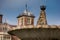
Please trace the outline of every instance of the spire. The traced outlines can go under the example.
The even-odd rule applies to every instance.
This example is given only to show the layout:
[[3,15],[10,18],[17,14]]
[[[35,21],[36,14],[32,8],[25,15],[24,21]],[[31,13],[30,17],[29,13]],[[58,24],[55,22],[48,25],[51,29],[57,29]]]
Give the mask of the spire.
[[7,21],[5,17],[4,29],[4,33],[5,32],[9,31],[7,29]]
[[37,24],[38,25],[47,25],[46,14],[45,12],[46,6],[43,5],[40,7],[41,11]]
[[25,6],[26,8],[26,12],[28,9],[27,8],[27,4]]
[[27,5],[26,3],[24,13],[27,14],[28,14],[28,10]]
[[5,17],[5,22],[3,23],[7,24],[7,19]]
[[5,19],[5,23],[7,23],[6,17]]

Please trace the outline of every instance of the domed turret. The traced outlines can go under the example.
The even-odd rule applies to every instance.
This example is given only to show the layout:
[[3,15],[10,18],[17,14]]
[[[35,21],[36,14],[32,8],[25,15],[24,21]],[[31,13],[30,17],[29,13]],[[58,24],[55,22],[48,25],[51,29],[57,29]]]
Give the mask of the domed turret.
[[26,8],[26,10],[24,10],[22,14],[21,14],[17,17],[18,19],[18,27],[23,28],[30,28],[34,27],[34,20],[35,16]]

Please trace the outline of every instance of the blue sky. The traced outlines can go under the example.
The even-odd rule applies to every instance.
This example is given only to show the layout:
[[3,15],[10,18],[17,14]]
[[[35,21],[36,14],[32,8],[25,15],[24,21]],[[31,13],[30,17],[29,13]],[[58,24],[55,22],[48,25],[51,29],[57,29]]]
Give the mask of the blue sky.
[[0,13],[4,15],[3,18],[3,23],[6,17],[7,22],[10,24],[15,24],[13,25],[17,24],[17,18],[16,17],[23,12],[26,8],[25,9],[25,4],[29,5],[28,6],[28,10],[30,10],[35,16],[35,25],[40,14],[40,7],[42,4],[46,5],[46,15],[47,21],[49,25],[60,25],[60,0],[0,0]]

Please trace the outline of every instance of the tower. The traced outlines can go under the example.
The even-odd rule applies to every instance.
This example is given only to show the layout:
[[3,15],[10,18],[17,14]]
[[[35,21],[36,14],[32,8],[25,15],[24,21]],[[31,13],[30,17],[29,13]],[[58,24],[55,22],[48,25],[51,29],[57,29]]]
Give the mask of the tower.
[[3,15],[1,13],[0,15],[0,23],[2,23],[2,19]]
[[26,8],[22,14],[21,14],[17,17],[18,19],[18,26],[17,24],[18,28],[30,28],[34,27],[34,17],[35,17],[29,10],[28,12],[27,5],[26,3]]
[[40,5],[41,12],[39,18],[37,22],[37,26],[40,27],[44,27],[42,26],[47,25],[46,13],[45,12],[46,6],[42,5],[41,7]]

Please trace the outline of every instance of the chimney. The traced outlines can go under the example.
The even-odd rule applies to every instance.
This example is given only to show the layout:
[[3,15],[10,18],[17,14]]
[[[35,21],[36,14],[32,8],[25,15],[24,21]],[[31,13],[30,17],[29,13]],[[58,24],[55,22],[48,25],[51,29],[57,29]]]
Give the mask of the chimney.
[[0,15],[0,23],[2,23],[2,19],[3,15],[1,13]]

